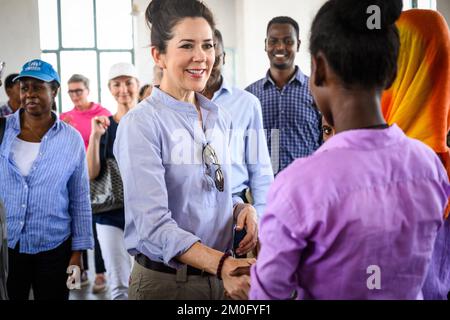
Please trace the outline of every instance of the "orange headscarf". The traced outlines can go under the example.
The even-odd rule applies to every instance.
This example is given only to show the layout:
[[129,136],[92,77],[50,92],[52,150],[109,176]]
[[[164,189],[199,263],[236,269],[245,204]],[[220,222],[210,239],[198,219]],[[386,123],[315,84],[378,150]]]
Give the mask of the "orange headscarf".
[[450,123],[450,35],[449,28],[443,16],[436,11],[415,9],[403,12],[397,23],[401,43],[398,61],[398,72],[397,77],[391,88],[382,95],[382,111],[386,120],[390,124],[396,123],[409,137],[420,140],[432,148],[441,159],[450,177],[450,156],[446,141]]

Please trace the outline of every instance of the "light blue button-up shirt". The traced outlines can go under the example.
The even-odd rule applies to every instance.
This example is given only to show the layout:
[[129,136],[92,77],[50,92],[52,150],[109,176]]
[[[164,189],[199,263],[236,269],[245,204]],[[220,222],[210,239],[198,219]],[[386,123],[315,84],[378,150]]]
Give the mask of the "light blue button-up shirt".
[[89,182],[84,145],[80,134],[68,125],[58,120],[54,113],[55,122],[42,139],[38,155],[28,176],[24,177],[20,172],[12,157],[11,147],[15,139],[20,133],[20,111],[7,118],[4,138],[0,148],[0,197],[3,201],[6,209],[8,240],[8,247],[13,249],[20,240],[20,253],[34,254],[54,249],[70,237],[72,241],[72,250],[85,250],[93,247],[91,212],[89,190]]
[[235,87],[231,87],[224,78],[222,84],[219,90],[215,92],[212,101],[231,114],[233,130],[231,145],[232,169],[232,192],[237,193],[249,187],[251,190],[254,202],[253,204],[259,216],[263,214],[266,203],[266,198],[269,187],[273,180],[273,173],[264,130],[263,126],[261,106],[258,98],[248,92]]
[[[191,104],[179,101],[155,87],[150,97],[143,101],[121,120],[114,145],[114,153],[119,165],[124,187],[125,213],[125,245],[131,255],[142,253],[151,259],[175,267],[180,265],[174,258],[184,253],[195,243],[200,241],[205,245],[221,251],[230,250],[232,237],[232,199],[230,173],[231,169],[229,148],[231,119],[213,103],[197,93],[197,97],[203,117],[203,131],[200,125],[196,108]],[[224,192],[219,192],[216,188],[213,180],[209,175],[202,157],[203,146],[208,142],[217,153],[225,179]]]

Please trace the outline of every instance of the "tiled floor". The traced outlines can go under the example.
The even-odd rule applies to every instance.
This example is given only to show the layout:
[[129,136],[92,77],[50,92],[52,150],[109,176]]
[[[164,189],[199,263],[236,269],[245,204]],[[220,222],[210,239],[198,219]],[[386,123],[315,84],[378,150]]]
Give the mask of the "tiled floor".
[[[110,300],[110,292],[108,287],[106,291],[99,294],[93,294],[92,289],[95,277],[95,271],[93,267],[88,270],[89,284],[84,286],[79,290],[75,290],[71,291],[69,300]],[[94,259],[92,250],[88,250],[88,266],[94,266]]]

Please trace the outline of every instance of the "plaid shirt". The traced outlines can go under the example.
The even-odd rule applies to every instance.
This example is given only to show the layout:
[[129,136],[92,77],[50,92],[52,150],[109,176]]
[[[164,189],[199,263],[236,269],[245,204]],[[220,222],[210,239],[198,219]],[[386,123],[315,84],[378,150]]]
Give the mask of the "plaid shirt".
[[3,104],[5,105],[0,106],[0,117],[5,117],[13,113],[11,108],[8,103]]
[[258,97],[262,106],[264,130],[266,130],[268,147],[271,156],[274,173],[281,171],[297,158],[304,157],[312,154],[322,144],[321,115],[316,107],[309,89],[309,78],[301,72],[300,68],[296,66],[296,72],[294,77],[281,90],[277,88],[268,71],[266,77],[248,86],[246,90]]

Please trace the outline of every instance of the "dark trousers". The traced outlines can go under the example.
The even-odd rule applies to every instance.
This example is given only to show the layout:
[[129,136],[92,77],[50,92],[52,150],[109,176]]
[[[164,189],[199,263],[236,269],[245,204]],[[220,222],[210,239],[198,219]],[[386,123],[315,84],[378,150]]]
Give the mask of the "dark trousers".
[[66,284],[68,276],[67,271],[72,253],[70,238],[55,249],[35,254],[27,254],[19,252],[20,245],[18,243],[15,249],[8,249],[9,267],[9,271],[7,283],[8,293],[10,300],[28,300],[31,287],[33,290],[34,300],[68,300],[69,296],[69,291]]
[[[97,232],[95,224],[96,224],[96,218],[95,220],[96,215],[93,215],[92,224],[93,222],[93,227],[94,247],[95,273],[98,274],[105,273],[106,271],[103,258],[102,259],[102,254],[100,246],[97,235]],[[83,265],[84,270],[88,270],[89,268],[87,250],[82,251]]]
[[106,271],[105,265],[102,256],[101,248],[98,239],[96,225],[95,226],[96,222],[95,216],[97,215],[93,215],[93,220],[92,218],[93,224],[93,226],[94,248],[95,272],[96,274],[105,273]]

